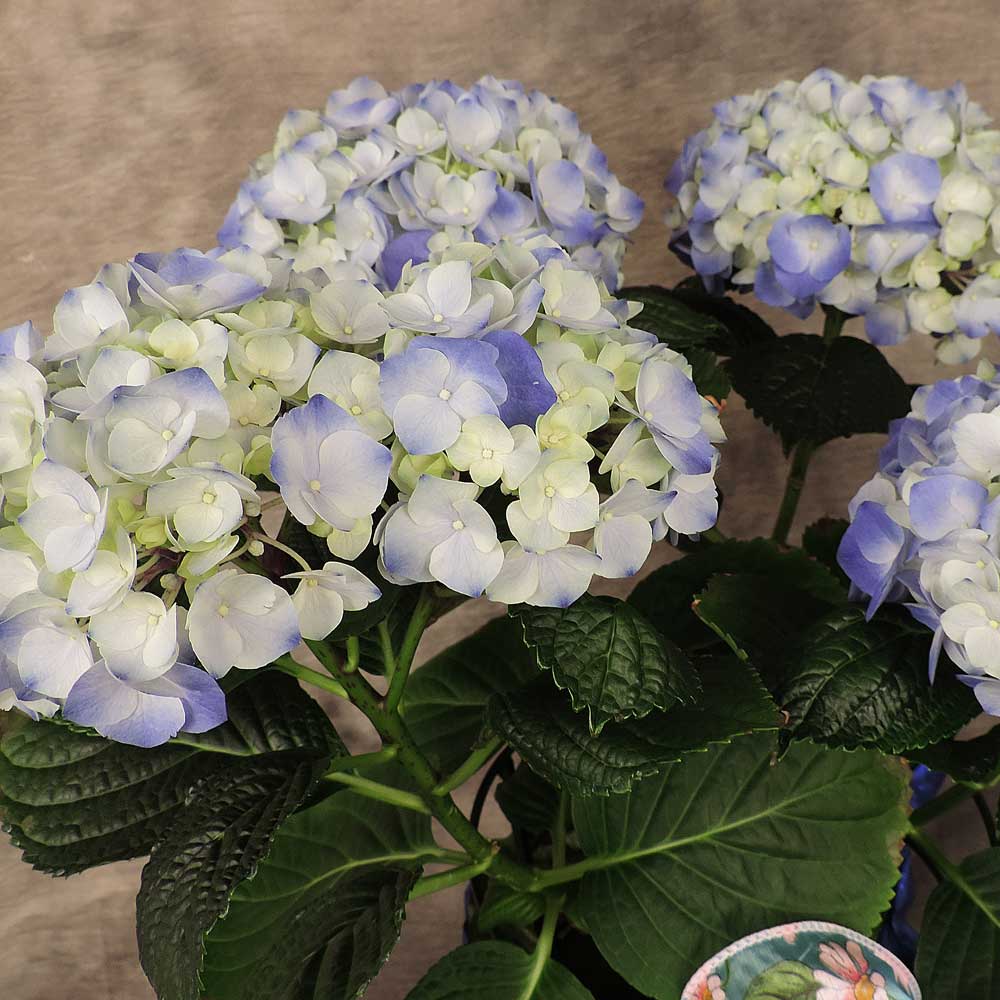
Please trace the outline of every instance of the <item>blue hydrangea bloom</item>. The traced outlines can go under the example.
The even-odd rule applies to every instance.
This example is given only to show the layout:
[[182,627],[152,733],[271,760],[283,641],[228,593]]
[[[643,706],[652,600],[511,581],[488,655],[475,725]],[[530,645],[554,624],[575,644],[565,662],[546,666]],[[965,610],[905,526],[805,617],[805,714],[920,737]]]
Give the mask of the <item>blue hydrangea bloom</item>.
[[686,140],[665,181],[675,200],[668,214],[671,249],[698,272],[708,290],[719,295],[728,288],[751,289],[763,302],[805,318],[820,304],[865,317],[865,331],[874,344],[895,344],[914,331],[934,338],[939,357],[948,364],[965,361],[979,353],[981,337],[1000,328],[996,286],[1000,272],[1000,137],[981,108],[969,99],[961,85],[935,92],[902,77],[851,79],[822,68],[799,82],[790,81],[717,103],[710,126]]
[[942,381],[916,390],[908,417],[895,421],[880,457],[880,470],[860,491],[850,507],[851,521],[839,548],[838,561],[850,579],[856,596],[867,598],[869,617],[885,601],[902,601],[915,619],[934,633],[929,653],[929,670],[932,681],[942,651],[960,669],[960,680],[972,687],[986,712],[1000,713],[1000,558],[997,554],[1000,535],[1000,500],[992,496],[994,479],[1000,472],[1000,382],[993,367],[982,363],[980,375]]
[[[442,233],[449,239],[493,243],[504,237],[524,243],[546,233],[613,289],[619,284],[626,237],[640,223],[644,202],[610,171],[605,155],[581,129],[575,115],[543,93],[525,90],[519,83],[484,77],[467,90],[448,80],[411,85],[391,94],[375,80],[361,77],[331,94],[322,113],[292,110],[281,123],[273,152],[259,158],[228,212],[217,238],[225,249],[246,245],[267,254],[286,244],[290,252],[309,236],[309,227],[337,218],[336,240],[343,242],[343,227],[336,208],[344,198],[360,198],[377,209],[387,228],[374,253],[366,259],[385,290],[396,287],[404,264],[427,259],[427,238]],[[347,254],[353,258],[358,248],[348,245]]]

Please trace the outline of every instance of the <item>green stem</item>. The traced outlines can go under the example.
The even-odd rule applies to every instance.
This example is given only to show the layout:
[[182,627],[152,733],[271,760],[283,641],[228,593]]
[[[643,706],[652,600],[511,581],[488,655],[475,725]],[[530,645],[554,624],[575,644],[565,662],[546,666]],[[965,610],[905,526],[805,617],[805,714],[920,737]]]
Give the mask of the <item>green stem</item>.
[[825,315],[822,335],[825,342],[829,344],[839,336],[845,323],[850,316],[833,307],[824,307],[824,311]]
[[805,482],[806,473],[811,459],[816,447],[812,442],[802,441],[795,446],[786,486],[772,534],[772,539],[782,544],[786,543]]
[[276,669],[343,698],[349,698],[345,687],[336,680],[310,668],[297,663],[290,656],[286,655],[274,661],[273,665]]
[[346,785],[363,796],[424,814],[429,815],[430,810],[421,797],[359,776],[344,772],[333,772],[325,775],[323,780]]
[[[772,535],[772,540],[785,544],[789,535],[805,482],[806,475],[812,456],[818,446],[812,442],[800,441],[795,447],[786,485]],[[835,308],[824,306],[825,316],[822,336],[825,343],[829,345],[838,338],[846,321],[850,317]]]
[[700,533],[700,538],[709,543],[720,544],[728,540],[726,535],[720,531],[717,527],[712,527]]
[[357,670],[360,662],[360,641],[358,636],[352,636],[347,638],[346,642],[347,658],[343,667],[344,671],[349,673]]
[[563,790],[560,795],[556,817],[552,832],[553,848],[552,852],[553,862],[553,868],[564,867],[566,862],[566,831],[568,807],[568,794]]
[[415,782],[430,812],[476,863],[495,855],[490,867],[497,877],[516,888],[526,888],[533,883],[536,873],[499,851],[496,845],[482,835],[459,809],[450,795],[435,795],[434,791],[440,780],[408,730],[398,712],[383,707],[383,699],[360,672],[341,675],[341,680],[352,701],[369,719],[385,744],[397,747],[397,759]]
[[448,777],[437,785],[433,790],[433,794],[440,796],[448,794],[463,784],[488,762],[501,747],[504,741],[498,737],[494,737],[481,747],[473,751],[465,761]]
[[291,558],[301,567],[303,571],[312,572],[312,568],[309,564],[300,554],[290,547],[272,538],[262,531],[253,531],[250,536],[251,538],[259,541],[264,544],[283,552]]
[[993,847],[997,846],[998,841],[997,832],[997,827],[993,812],[981,791],[976,791],[973,796],[973,801],[981,816],[990,846]]
[[385,674],[391,683],[396,671],[396,655],[392,643],[392,639],[387,620],[383,619],[378,626],[378,632],[381,652],[385,666]]
[[328,773],[354,770],[358,770],[388,762],[396,758],[397,748],[389,746],[374,752],[336,757],[332,759],[328,768]]
[[420,878],[410,892],[409,899],[411,901],[464,883],[488,870],[492,862],[492,856],[478,862],[468,864]]
[[516,1000],[531,1000],[542,977],[551,954],[558,918],[562,908],[563,898],[562,894],[552,894],[548,899],[541,929],[532,956],[532,963],[527,982]]
[[974,796],[976,789],[970,786],[957,783],[911,814],[910,820],[912,827],[922,827],[932,820],[949,811],[957,805]]
[[980,895],[979,891],[969,882],[961,868],[950,861],[938,845],[921,830],[911,828],[907,836],[907,840],[913,849],[938,877],[951,883],[957,888],[975,905],[980,909],[994,927],[1000,928],[1000,920],[994,907]]
[[431,589],[426,586],[422,588],[401,645],[386,697],[386,709],[389,714],[395,712],[402,699],[406,683],[419,642],[430,621],[434,607],[434,598]]

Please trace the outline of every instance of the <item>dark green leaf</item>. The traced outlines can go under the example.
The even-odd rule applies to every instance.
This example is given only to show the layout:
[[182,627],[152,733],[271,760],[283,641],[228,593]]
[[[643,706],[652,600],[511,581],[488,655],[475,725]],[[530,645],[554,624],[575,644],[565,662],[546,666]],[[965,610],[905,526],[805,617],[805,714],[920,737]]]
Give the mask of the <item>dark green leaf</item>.
[[71,874],[99,864],[145,855],[182,808],[187,791],[196,782],[222,769],[231,758],[302,747],[330,754],[346,752],[324,713],[291,677],[265,669],[244,682],[228,695],[229,722],[208,733],[183,737],[192,745],[174,743],[151,749],[131,747],[50,722],[32,722],[21,716],[12,719],[0,744],[0,782],[4,825],[15,845],[24,850],[24,860],[50,873]]
[[734,940],[761,929],[796,920],[828,920],[869,933],[888,904],[898,877],[898,843],[906,827],[907,775],[899,763],[872,753],[836,751],[800,743],[775,765],[769,736],[754,735],[691,757],[634,787],[626,807],[619,799],[586,798],[573,801],[574,825],[587,858],[577,906],[605,959],[636,988],[659,1000],[675,1000],[700,964]]
[[764,579],[787,581],[789,586],[831,605],[842,603],[846,596],[844,589],[825,567],[797,549],[787,550],[768,540],[757,539],[748,541],[733,540],[706,546],[656,570],[636,587],[628,601],[662,634],[684,648],[705,641],[711,634],[692,612],[692,603],[713,576],[719,573],[753,574]]
[[996,726],[988,732],[971,740],[947,740],[932,744],[926,747],[907,751],[906,756],[913,761],[924,764],[934,770],[943,771],[956,780],[983,788],[992,786],[1000,776],[1000,726]]
[[154,849],[144,869],[137,901],[137,936],[142,967],[163,1000],[198,1000],[201,994],[201,977],[206,935],[229,907],[231,894],[243,880],[252,877],[260,861],[266,857],[278,827],[303,802],[327,764],[328,758],[304,751],[285,751],[253,757],[230,759],[219,772],[189,790],[187,806]]
[[803,532],[802,547],[808,554],[827,567],[839,579],[847,581],[837,561],[837,553],[842,537],[848,526],[848,521],[841,518],[824,517],[810,525]]
[[626,300],[643,302],[643,311],[633,320],[636,327],[651,333],[674,350],[684,355],[692,367],[692,377],[701,394],[721,400],[727,396],[731,388],[729,377],[718,361],[717,353],[727,353],[733,342],[733,337],[724,322],[707,313],[689,308],[675,292],[656,286],[626,288],[621,294]]
[[800,440],[816,444],[859,433],[885,433],[891,420],[906,415],[910,408],[911,391],[874,345],[852,337],[839,337],[831,342],[809,334],[793,334],[779,338],[768,346],[755,346],[739,352],[726,364],[733,386],[757,417],[780,434],[787,453]]
[[480,1000],[594,1000],[589,991],[564,967],[550,959],[535,970],[532,956],[514,945],[497,941],[483,941],[464,946],[448,954],[434,966],[408,995],[407,1000],[468,1000],[473,996]]
[[693,309],[686,305],[674,291],[658,286],[634,286],[621,289],[618,297],[631,301],[642,302],[642,311],[630,322],[637,328],[653,334],[661,341],[676,351],[686,354],[691,347],[706,348],[714,352],[721,352],[729,340],[728,330],[725,324],[711,315]]
[[314,895],[278,933],[273,949],[260,961],[238,995],[239,1000],[350,1000],[362,996],[385,962],[399,937],[407,899],[419,874],[415,868],[379,864],[348,871],[329,884],[325,893]]
[[552,784],[580,796],[627,792],[638,779],[655,773],[686,755],[752,730],[777,730],[777,711],[752,670],[729,656],[698,662],[703,691],[698,703],[691,707],[677,706],[666,712],[655,711],[642,719],[608,724],[599,737],[592,734],[584,720],[572,710],[564,694],[543,682],[492,698],[488,707],[488,724],[520,754],[524,762]]
[[782,961],[762,971],[749,985],[744,1000],[815,1000],[819,987],[811,969],[800,962],[792,961]]
[[461,764],[480,735],[486,703],[494,693],[512,690],[539,675],[535,657],[523,643],[521,626],[513,620],[502,618],[492,621],[471,636],[455,644],[419,668],[409,680],[403,706],[406,721],[421,747],[443,771],[452,771]]
[[773,694],[789,718],[781,739],[805,739],[845,748],[867,747],[895,755],[952,736],[981,710],[969,688],[956,682],[943,662],[934,686],[929,683],[927,669],[930,634],[902,610],[886,609],[870,622],[866,622],[862,609],[852,606],[834,611],[799,638],[790,650]]
[[480,933],[487,934],[501,926],[526,927],[533,924],[542,917],[545,909],[545,898],[541,894],[524,892],[513,889],[494,879],[489,885],[485,898],[476,915],[476,927]]
[[497,802],[512,826],[540,833],[550,830],[556,817],[559,800],[559,792],[529,767],[522,764],[517,767],[513,775],[498,785],[496,791]]
[[698,347],[691,347],[685,350],[684,355],[691,366],[691,377],[701,395],[711,397],[720,402],[727,397],[732,388],[728,374],[715,355],[709,349]]
[[729,356],[744,347],[771,343],[777,336],[771,326],[752,310],[731,298],[712,294],[706,291],[700,278],[692,277],[679,283],[672,291],[674,298],[694,311],[717,320],[725,327],[729,337],[713,345],[719,354]]
[[534,652],[541,667],[550,671],[557,686],[568,691],[575,710],[587,710],[591,731],[597,734],[610,719],[642,718],[655,708],[664,709],[675,703],[691,703],[698,694],[698,681],[687,657],[673,643],[663,640],[635,608],[616,598],[585,595],[567,609],[518,606],[510,611],[523,624],[525,641]]
[[774,689],[775,669],[797,632],[810,626],[830,611],[830,605],[796,586],[794,582],[779,577],[765,578],[752,574],[720,574],[711,578],[708,587],[697,596],[694,611],[740,658],[753,664],[768,687]]
[[958,867],[961,883],[946,880],[935,888],[928,901],[922,922],[916,966],[916,973],[924,995],[930,1000],[998,1000],[1000,996],[1000,848],[992,848],[964,859]]
[[[315,979],[322,967],[351,985],[347,992],[289,992],[288,997],[332,1000],[359,995],[365,983],[374,977],[398,936],[400,912],[396,906],[425,861],[434,859],[440,852],[433,840],[429,817],[368,799],[349,791],[340,791],[314,806],[296,813],[279,828],[270,852],[253,876],[235,888],[229,910],[208,935],[204,970],[205,992],[215,1000],[274,1000],[287,996],[280,991],[297,983],[307,965]],[[355,885],[352,872],[374,872]],[[351,923],[363,911],[363,919],[352,932]],[[267,961],[266,975],[260,963]]]

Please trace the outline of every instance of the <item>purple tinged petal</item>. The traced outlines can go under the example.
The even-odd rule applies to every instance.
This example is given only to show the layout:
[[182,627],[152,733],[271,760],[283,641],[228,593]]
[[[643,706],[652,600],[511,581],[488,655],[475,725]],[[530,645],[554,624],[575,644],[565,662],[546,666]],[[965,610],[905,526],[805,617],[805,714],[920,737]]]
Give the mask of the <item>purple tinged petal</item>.
[[768,239],[776,281],[795,299],[805,299],[821,291],[833,278],[847,267],[850,261],[851,245],[850,229],[845,225],[833,223],[823,215],[798,216],[784,215],[773,227]]
[[203,670],[183,663],[177,663],[161,677],[143,683],[140,688],[148,694],[177,698],[183,706],[185,717],[181,730],[185,732],[198,733],[206,732],[224,723],[227,719],[226,695],[219,686],[216,680]]
[[959,475],[946,474],[929,477],[913,485],[909,495],[909,509],[912,528],[921,539],[932,541],[941,539],[952,530],[973,527],[978,523],[988,498],[988,490],[978,482]]
[[931,158],[907,152],[898,152],[887,157],[872,167],[869,176],[870,192],[884,219],[888,222],[934,222],[933,204],[941,188],[941,172],[937,161]]
[[525,424],[533,428],[538,417],[545,413],[556,401],[556,393],[545,377],[540,358],[530,343],[521,335],[508,330],[498,330],[484,335],[483,340],[496,348],[499,353],[496,366],[507,387],[507,398],[499,407],[500,418],[509,427],[519,424]]
[[197,319],[215,312],[230,311],[260,296],[267,289],[248,275],[232,271],[211,256],[190,248],[182,248],[169,253],[138,253],[130,264],[132,273],[139,283],[139,297],[155,308],[165,308],[186,319]]
[[416,230],[405,232],[391,241],[382,252],[378,262],[378,267],[387,288],[394,289],[399,283],[404,266],[408,263],[419,264],[429,260],[428,238],[433,234],[433,230]]
[[185,709],[180,699],[148,694],[114,677],[102,661],[81,676],[68,695],[63,710],[64,717],[77,724],[90,727],[109,739],[135,746],[150,747],[161,745],[178,733],[185,720]]
[[881,505],[872,501],[866,501],[857,508],[854,519],[842,538],[837,555],[838,564],[856,587],[871,598],[867,617],[872,616],[894,585],[896,574],[904,559],[907,546],[907,532],[892,520]]

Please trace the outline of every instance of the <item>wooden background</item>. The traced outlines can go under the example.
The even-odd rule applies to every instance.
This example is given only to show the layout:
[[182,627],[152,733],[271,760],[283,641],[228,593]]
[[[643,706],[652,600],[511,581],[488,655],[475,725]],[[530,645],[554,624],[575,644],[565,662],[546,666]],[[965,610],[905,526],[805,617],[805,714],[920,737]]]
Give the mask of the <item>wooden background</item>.
[[[207,248],[250,159],[270,145],[277,122],[289,107],[321,107],[329,90],[362,73],[380,78],[389,88],[438,75],[469,83],[486,71],[546,90],[577,111],[621,178],[647,200],[647,217],[625,262],[630,282],[677,280],[683,273],[664,246],[662,179],[684,136],[703,125],[715,100],[829,65],[849,75],[902,73],[937,88],[963,78],[973,96],[1000,117],[996,8],[989,0],[967,0],[960,6],[933,0],[840,0],[836,3],[747,0],[484,0],[460,5],[448,0],[294,0],[197,0],[152,4],[110,0],[0,0],[0,212],[4,250],[0,266],[0,328],[30,318],[45,331],[61,291],[89,280],[103,262],[183,245]],[[133,925],[139,862],[56,881],[28,869],[6,843],[0,845],[0,996],[7,1000],[144,1000],[153,996],[138,967]],[[777,443],[733,400],[725,423],[730,436],[719,479],[729,501],[720,526],[745,538],[768,531],[786,467]],[[422,900],[411,909],[402,942],[369,995],[373,1000],[399,1000],[432,961],[459,942],[461,896],[454,892]],[[838,514],[871,470],[881,438],[867,436],[828,445],[814,463],[797,526],[825,513]],[[935,368],[929,344],[918,339],[890,351],[891,359],[911,383],[958,373]],[[421,656],[459,637],[490,609],[472,604],[434,626]],[[342,720],[361,744],[365,738],[354,720]]]

